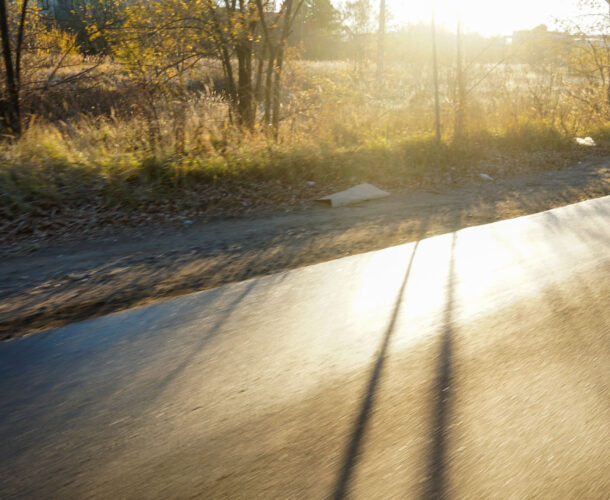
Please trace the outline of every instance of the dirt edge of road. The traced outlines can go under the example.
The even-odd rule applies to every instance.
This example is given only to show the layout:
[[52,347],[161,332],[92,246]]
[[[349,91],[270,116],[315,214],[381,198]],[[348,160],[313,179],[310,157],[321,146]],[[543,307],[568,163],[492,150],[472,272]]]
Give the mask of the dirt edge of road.
[[292,213],[281,212],[191,224],[179,229],[148,229],[134,235],[127,234],[87,241],[75,241],[49,247],[29,255],[7,257],[0,265],[0,338],[6,340],[140,305],[255,277],[325,261],[351,254],[370,251],[468,227],[534,213],[610,194],[610,157],[584,160],[566,168],[545,171],[492,181],[485,181],[439,190],[403,191],[381,200],[339,209],[312,207]]

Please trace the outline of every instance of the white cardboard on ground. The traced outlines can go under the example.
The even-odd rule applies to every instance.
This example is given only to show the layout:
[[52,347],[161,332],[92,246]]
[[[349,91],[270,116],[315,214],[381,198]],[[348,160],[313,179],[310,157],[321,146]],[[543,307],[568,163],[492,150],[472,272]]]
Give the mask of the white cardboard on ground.
[[363,183],[343,191],[321,198],[315,201],[329,204],[333,208],[369,200],[381,198],[389,196],[389,193],[367,183]]

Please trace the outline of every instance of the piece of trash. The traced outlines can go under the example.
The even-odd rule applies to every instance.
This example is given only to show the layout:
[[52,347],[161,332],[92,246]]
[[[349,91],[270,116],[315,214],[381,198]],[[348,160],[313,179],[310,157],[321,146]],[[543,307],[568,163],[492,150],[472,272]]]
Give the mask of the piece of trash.
[[315,200],[317,202],[329,205],[334,208],[364,201],[382,198],[389,196],[389,193],[367,183],[363,183],[343,191]]
[[310,186],[312,186],[316,184],[316,182],[314,181],[306,181],[306,184]]
[[590,137],[585,137],[587,138],[577,138],[575,139],[577,144],[583,146],[592,147],[596,146],[594,139]]
[[494,178],[487,174],[483,173],[479,174],[479,175],[482,179],[490,181],[494,181]]
[[189,225],[193,223],[193,221],[191,220],[185,219],[187,220],[185,220],[182,222],[186,225]]

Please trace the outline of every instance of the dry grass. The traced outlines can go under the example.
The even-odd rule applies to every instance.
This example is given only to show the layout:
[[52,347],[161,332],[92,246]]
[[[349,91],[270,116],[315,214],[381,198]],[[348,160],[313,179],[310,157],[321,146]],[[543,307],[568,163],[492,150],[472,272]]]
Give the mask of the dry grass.
[[[574,135],[592,135],[601,145],[608,145],[610,126],[602,121],[592,119],[587,109],[561,97],[561,88],[546,88],[543,74],[537,80],[520,67],[506,67],[490,76],[470,94],[467,109],[468,138],[462,143],[452,143],[453,89],[450,71],[443,73],[442,115],[444,127],[444,145],[438,145],[430,135],[433,128],[432,97],[428,74],[390,67],[383,87],[374,78],[373,71],[355,72],[350,64],[340,62],[322,63],[292,61],[287,69],[280,137],[276,144],[261,128],[247,134],[228,124],[227,104],[213,88],[222,84],[218,69],[208,62],[201,65],[199,78],[186,82],[180,92],[157,93],[153,99],[157,118],[153,124],[145,111],[148,102],[117,66],[107,62],[68,88],[55,89],[29,103],[32,114],[25,134],[19,141],[0,145],[0,220],[6,232],[15,226],[15,220],[23,215],[41,217],[58,214],[67,207],[105,206],[146,211],[161,200],[174,200],[178,205],[191,199],[185,193],[200,190],[202,186],[220,186],[226,194],[259,183],[278,182],[287,186],[309,181],[325,184],[367,181],[385,185],[414,185],[447,181],[472,174],[472,166],[481,160],[530,152],[571,151]],[[470,81],[475,82],[488,68],[471,68]],[[158,128],[158,139],[151,140],[150,128]]]

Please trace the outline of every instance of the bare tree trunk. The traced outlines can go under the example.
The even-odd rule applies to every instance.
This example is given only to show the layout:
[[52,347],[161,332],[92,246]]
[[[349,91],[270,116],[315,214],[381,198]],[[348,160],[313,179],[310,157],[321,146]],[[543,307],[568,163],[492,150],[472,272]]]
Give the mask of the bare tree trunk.
[[[606,88],[606,92],[607,104],[610,109],[610,84],[608,84]],[[609,71],[610,73],[610,70]]]
[[[273,69],[275,61],[275,52],[270,33],[266,21],[265,12],[263,7],[262,0],[255,0],[261,25],[265,47],[263,54],[263,58],[266,52],[268,55],[264,92],[264,112],[263,123],[265,127],[270,126],[271,114],[271,101],[272,83]],[[261,59],[260,63],[262,71],[263,59]]]
[[277,61],[275,66],[273,88],[272,125],[274,137],[277,141],[279,129],[279,114],[281,94],[281,75],[284,51],[283,45],[279,47]]
[[186,137],[186,121],[187,105],[184,98],[184,95],[180,95],[176,101],[173,108],[174,134],[174,148],[178,153],[182,155],[185,153]]
[[[294,0],[285,0],[286,9],[284,16],[284,22],[280,40],[278,46],[277,51],[273,89],[272,127],[275,140],[278,140],[279,126],[279,114],[281,94],[281,76],[284,56],[284,52],[286,41],[290,32],[291,25],[294,20],[293,13]],[[294,15],[296,16],[304,0],[299,0]]]
[[226,39],[224,30],[222,29],[221,24],[216,12],[215,4],[210,0],[208,2],[208,13],[212,22],[214,42],[219,48],[220,57],[222,62],[224,76],[227,80],[227,91],[229,95],[230,106],[229,107],[229,119],[233,123],[233,113],[238,109],[238,91],[232,66],[231,55],[228,49],[230,42]]
[[275,140],[278,138],[279,122],[279,114],[281,94],[281,77],[286,41],[299,10],[304,0],[297,0],[296,8],[294,8],[294,0],[284,0],[280,10],[279,16],[283,22],[282,30],[278,40],[274,42],[271,38],[270,30],[267,25],[262,0],[256,0],[256,4],[259,14],[264,40],[268,50],[269,58],[267,67],[265,91],[265,106],[264,121],[265,125],[271,124]]
[[23,0],[21,11],[21,14],[18,31],[17,41],[15,53],[15,77],[18,85],[20,86],[22,48],[24,35],[24,30],[27,11],[28,0]]
[[143,83],[140,87],[140,97],[143,101],[142,111],[147,125],[148,145],[152,154],[155,155],[161,142],[161,133],[158,114],[155,103],[155,96]]
[[262,51],[259,55],[255,79],[255,86],[254,91],[256,102],[259,103],[263,96],[263,89],[262,87],[263,83],[263,79],[264,63],[267,52],[267,47],[263,45]]
[[252,78],[253,73],[252,70],[252,41],[257,23],[252,17],[254,4],[245,0],[239,0],[239,9],[242,15],[250,16],[246,33],[242,33],[236,45],[236,54],[238,62],[238,103],[237,107],[239,120],[240,125],[250,130],[254,128],[255,120],[255,99]]
[[239,43],[236,49],[236,53],[238,61],[238,115],[240,124],[249,129],[252,129],[254,125],[254,96],[252,82],[252,62],[251,45],[249,41],[245,40]]
[[8,24],[8,16],[6,0],[0,0],[0,34],[5,70],[6,87],[8,96],[5,106],[4,115],[2,118],[4,128],[10,133],[16,136],[20,135],[21,131],[21,121],[19,101],[19,87],[18,83],[19,75],[15,73],[15,67],[13,62]]
[[380,0],[379,19],[378,42],[377,67],[377,80],[381,83],[383,79],[384,66],[385,50],[385,34],[386,28],[385,24],[386,18],[386,4],[385,0]]
[[275,62],[275,58],[273,52],[269,56],[267,67],[265,85],[264,112],[264,122],[265,126],[271,125],[271,117],[272,95],[273,75]]
[[222,58],[224,74],[227,79],[227,89],[229,96],[230,100],[233,104],[237,104],[237,85],[236,85],[231,62],[230,56],[227,52],[226,57],[224,53]]

